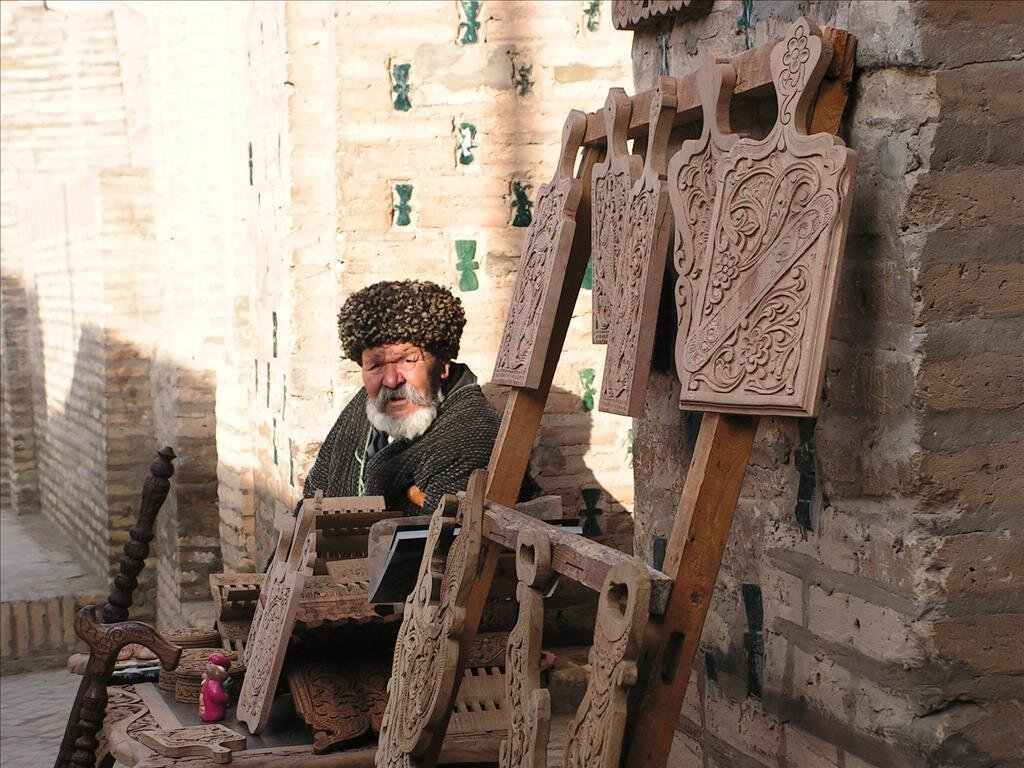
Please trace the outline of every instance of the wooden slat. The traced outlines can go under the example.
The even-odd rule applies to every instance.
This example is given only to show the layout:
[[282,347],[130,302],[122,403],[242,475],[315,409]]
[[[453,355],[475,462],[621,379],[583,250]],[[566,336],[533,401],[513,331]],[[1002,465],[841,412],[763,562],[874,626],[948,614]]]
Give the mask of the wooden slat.
[[[602,590],[607,573],[620,562],[636,560],[632,556],[565,530],[534,519],[513,508],[489,502],[485,510],[484,525],[484,537],[510,550],[515,550],[520,532],[528,529],[538,531],[548,539],[551,545],[551,566],[553,570],[597,592]],[[664,612],[672,583],[670,578],[663,573],[644,565],[652,579],[651,612],[656,615]]]
[[583,153],[579,174],[583,188],[581,201],[577,210],[575,234],[567,265],[563,289],[552,328],[548,354],[540,386],[535,390],[513,388],[506,405],[500,429],[490,458],[488,487],[485,495],[488,500],[508,505],[515,505],[529,461],[556,367],[590,256],[591,234],[590,208],[591,176],[594,164],[600,159],[600,150],[587,148]]
[[[773,93],[770,65],[771,50],[781,39],[776,38],[758,47],[739,53],[730,60],[736,71],[736,82],[733,93],[735,100],[763,98]],[[677,92],[679,96],[674,125],[680,125],[698,120],[702,115],[696,72],[678,78]],[[652,89],[643,91],[631,97],[632,110],[628,133],[629,138],[645,136],[647,132],[650,106],[654,93]],[[604,146],[607,136],[601,109],[587,114],[587,128],[584,139],[584,146]],[[856,39],[844,31],[826,27],[822,29],[823,37],[832,40],[837,56],[849,57],[849,72],[852,72],[853,50],[847,54],[847,47],[851,42],[854,49]],[[846,79],[846,86],[836,84],[842,82],[846,70],[829,69],[822,86],[822,94],[833,87],[848,88],[849,78]],[[829,131],[828,127],[817,127],[812,119],[812,130]]]

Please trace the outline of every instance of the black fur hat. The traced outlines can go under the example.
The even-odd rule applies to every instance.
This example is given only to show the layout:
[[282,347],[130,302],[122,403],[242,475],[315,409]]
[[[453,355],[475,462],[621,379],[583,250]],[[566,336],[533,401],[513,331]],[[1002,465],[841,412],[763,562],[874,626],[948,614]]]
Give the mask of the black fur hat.
[[410,343],[423,348],[442,359],[451,360],[457,356],[462,332],[466,322],[465,314],[460,301],[446,288],[428,281],[403,280],[378,282],[354,293],[346,300],[338,315],[338,328],[342,350],[346,357],[360,364],[363,349],[394,343]]

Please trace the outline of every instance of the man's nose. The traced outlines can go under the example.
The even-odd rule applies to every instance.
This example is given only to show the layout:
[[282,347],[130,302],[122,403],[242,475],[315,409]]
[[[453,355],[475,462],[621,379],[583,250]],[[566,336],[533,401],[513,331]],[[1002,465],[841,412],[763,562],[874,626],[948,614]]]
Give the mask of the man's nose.
[[397,365],[387,364],[385,366],[384,375],[382,380],[382,384],[390,389],[396,389],[404,383],[404,378],[399,370]]

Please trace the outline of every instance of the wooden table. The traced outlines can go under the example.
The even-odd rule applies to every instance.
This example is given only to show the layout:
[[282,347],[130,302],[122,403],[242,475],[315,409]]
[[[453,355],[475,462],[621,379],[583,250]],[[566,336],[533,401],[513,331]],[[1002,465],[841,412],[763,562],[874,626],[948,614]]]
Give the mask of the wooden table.
[[[151,683],[110,687],[108,713],[100,733],[97,766],[112,766],[115,759],[129,768],[168,768],[175,765],[184,768],[212,768],[217,765],[211,758],[170,758],[162,756],[138,741],[140,731],[155,728],[167,729],[203,724],[199,718],[197,705],[177,702],[170,693]],[[308,726],[295,712],[289,696],[279,695],[274,700],[268,725],[258,736],[249,735],[247,729],[237,721],[232,707],[222,724],[238,734],[246,737],[246,750],[233,753],[231,764],[251,768],[373,768],[375,748],[372,744],[361,748],[319,755],[312,752],[312,736]],[[468,736],[449,736],[441,753],[442,762],[448,764],[493,764],[503,732]]]

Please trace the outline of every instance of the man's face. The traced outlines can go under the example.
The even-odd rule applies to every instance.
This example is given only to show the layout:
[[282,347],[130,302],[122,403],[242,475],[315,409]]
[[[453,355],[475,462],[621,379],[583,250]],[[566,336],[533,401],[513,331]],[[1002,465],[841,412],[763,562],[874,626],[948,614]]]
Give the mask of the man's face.
[[[383,345],[363,350],[361,365],[363,382],[370,399],[380,403],[379,394],[387,398],[378,410],[385,415],[397,419],[403,419],[434,402],[442,380],[448,377],[449,363],[439,359],[417,346],[409,343]],[[415,390],[415,395],[402,396],[403,384]]]

